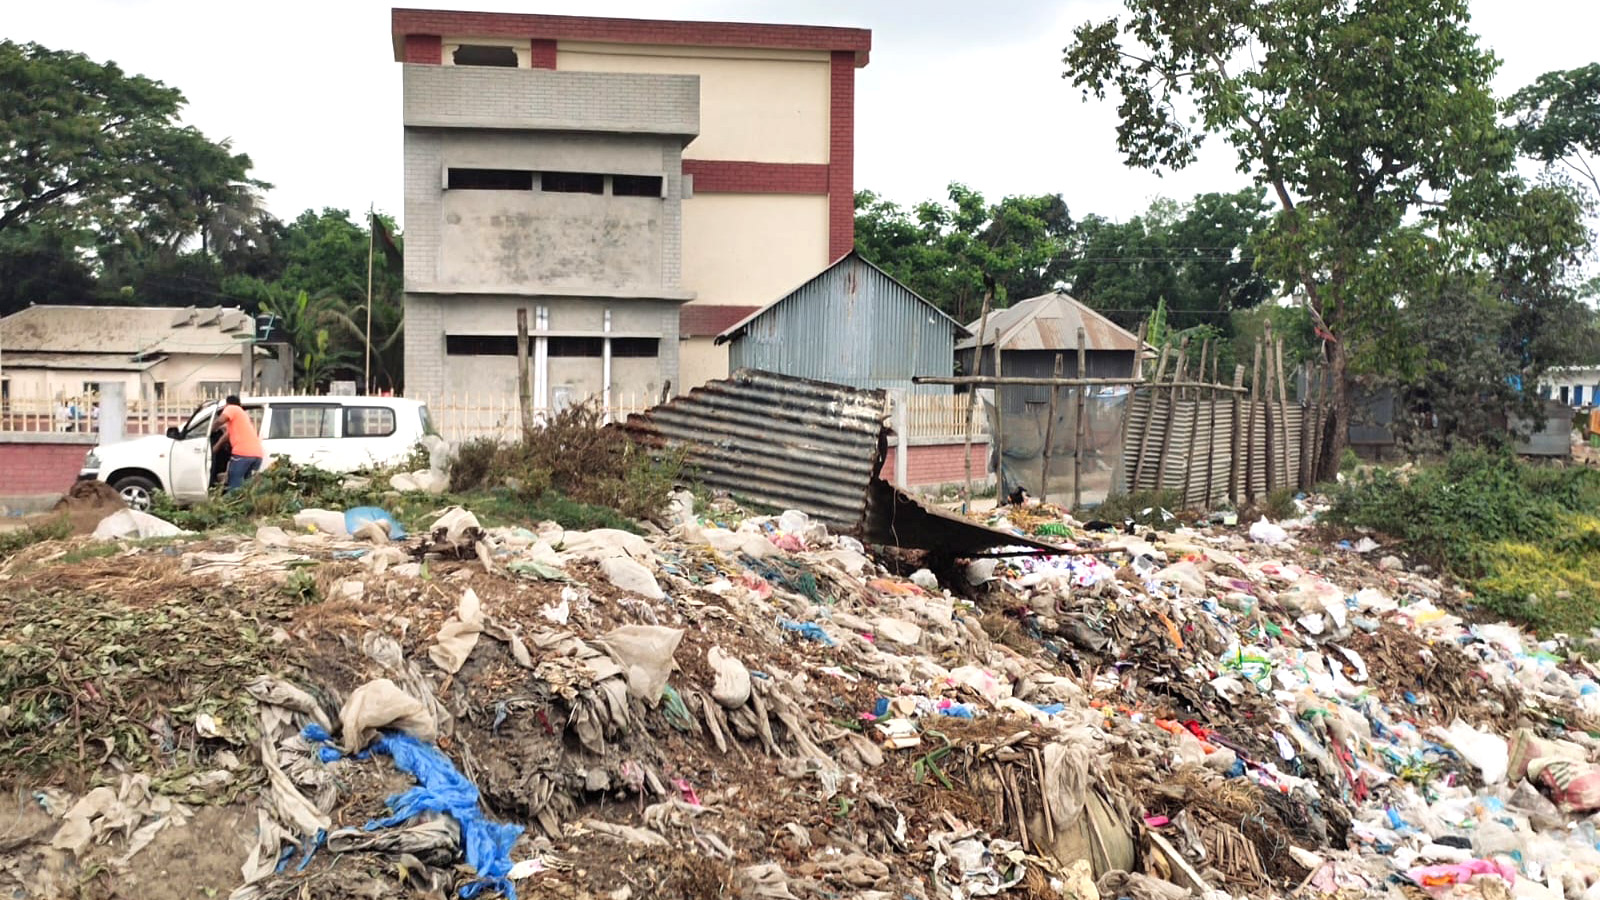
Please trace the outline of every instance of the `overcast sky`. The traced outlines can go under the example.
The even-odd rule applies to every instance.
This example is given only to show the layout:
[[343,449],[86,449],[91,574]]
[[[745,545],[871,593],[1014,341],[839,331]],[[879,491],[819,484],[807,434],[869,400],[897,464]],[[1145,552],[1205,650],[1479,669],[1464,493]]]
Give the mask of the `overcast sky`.
[[[858,71],[856,185],[908,203],[943,194],[945,184],[958,179],[993,197],[1019,193],[1062,193],[1075,217],[1094,212],[1120,219],[1139,212],[1158,194],[1183,199],[1201,191],[1233,189],[1245,183],[1220,145],[1189,170],[1165,177],[1124,167],[1114,145],[1115,111],[1110,103],[1086,103],[1061,76],[1060,54],[1076,24],[1108,17],[1121,7],[1115,0],[1004,0],[984,4],[970,0],[678,0],[559,0],[520,4],[494,0],[440,0],[412,6],[585,15],[750,21],[870,27],[874,33],[870,65]],[[13,1],[0,16],[0,36],[81,52],[179,87],[190,101],[184,117],[214,139],[227,137],[254,159],[256,176],[276,185],[267,197],[271,210],[287,219],[312,206],[401,212],[400,68],[391,55],[388,2],[372,0],[287,0],[266,4],[219,0],[58,0],[30,3]],[[1600,5],[1586,0],[1473,0],[1474,28],[1502,60],[1496,91],[1506,94],[1548,70],[1576,67],[1599,59]]]

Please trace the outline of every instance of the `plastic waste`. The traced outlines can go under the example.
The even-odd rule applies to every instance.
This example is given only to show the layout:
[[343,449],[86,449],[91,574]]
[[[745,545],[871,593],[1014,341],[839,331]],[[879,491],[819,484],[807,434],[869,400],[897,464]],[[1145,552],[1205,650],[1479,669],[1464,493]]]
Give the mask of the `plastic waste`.
[[1486,784],[1494,785],[1505,781],[1509,763],[1509,748],[1506,739],[1497,735],[1477,729],[1457,719],[1448,729],[1434,727],[1431,732],[1460,753],[1462,757],[1479,770]]
[[97,540],[140,539],[171,537],[190,533],[160,518],[141,511],[130,509],[123,509],[108,515],[99,522],[91,536]]
[[625,625],[611,630],[595,641],[596,645],[606,650],[624,670],[629,694],[650,704],[657,702],[666,686],[673,664],[673,656],[684,634],[682,629],[643,625]]
[[751,692],[751,676],[746,666],[737,658],[727,653],[719,646],[714,646],[707,652],[707,660],[715,675],[711,694],[714,700],[726,709],[736,709],[744,705],[749,699]]
[[653,600],[662,600],[665,595],[653,574],[641,563],[629,557],[618,555],[603,558],[600,563],[600,568],[613,585],[622,590]]
[[1270,521],[1265,517],[1263,517],[1250,527],[1249,534],[1250,539],[1255,542],[1270,545],[1280,544],[1288,539],[1287,531],[1280,526]]
[[399,540],[405,538],[406,532],[390,513],[378,507],[365,506],[348,509],[344,515],[344,528],[347,533],[354,535],[369,523],[375,523],[385,528],[389,540]]
[[349,537],[349,532],[345,525],[345,515],[335,511],[313,508],[308,508],[297,512],[292,519],[296,530],[328,534],[338,537]]

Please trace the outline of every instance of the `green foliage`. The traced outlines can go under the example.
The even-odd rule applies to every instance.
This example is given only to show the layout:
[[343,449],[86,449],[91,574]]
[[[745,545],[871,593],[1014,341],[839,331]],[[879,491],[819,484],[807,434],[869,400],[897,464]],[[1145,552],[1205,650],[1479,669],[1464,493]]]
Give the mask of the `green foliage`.
[[[1522,619],[1540,628],[1583,631],[1600,622],[1600,593],[1593,590],[1600,549],[1600,472],[1585,468],[1542,468],[1521,463],[1508,454],[1478,450],[1455,453],[1442,465],[1403,472],[1375,470],[1335,487],[1329,523],[1371,528],[1404,541],[1412,554],[1470,581],[1484,603],[1497,612]],[[1556,593],[1574,593],[1576,601],[1563,606]],[[1540,603],[1529,604],[1528,595],[1538,596]]]
[[1280,520],[1293,518],[1297,516],[1298,512],[1294,502],[1295,488],[1284,487],[1271,492],[1258,505],[1257,512],[1273,520]]
[[1162,510],[1172,513],[1182,509],[1182,494],[1177,491],[1136,491],[1128,494],[1111,493],[1096,507],[1082,512],[1079,517],[1100,519],[1117,525],[1130,518],[1140,525],[1159,527],[1165,525]]
[[71,523],[63,516],[21,528],[0,532],[0,561],[4,561],[27,547],[46,541],[63,539],[71,534]]
[[104,758],[114,754],[120,767],[152,774],[152,790],[194,803],[223,802],[252,786],[245,780],[217,791],[193,787],[187,776],[212,768],[211,753],[220,746],[196,735],[193,722],[201,712],[213,716],[224,731],[248,745],[255,737],[257,707],[244,685],[263,674],[282,670],[291,647],[269,639],[273,628],[289,624],[290,601],[270,594],[252,596],[198,589],[181,581],[141,586],[126,578],[124,589],[94,595],[15,588],[0,601],[0,779],[17,784],[55,784],[79,793],[111,771]]
[[908,210],[867,190],[856,193],[856,243],[865,257],[962,323],[978,318],[987,283],[995,284],[995,309],[1049,291],[1059,280],[1058,265],[1072,221],[1060,195],[1012,196],[991,204],[979,193],[957,182],[948,186],[949,203],[929,200]]
[[1346,374],[1351,365],[1406,370],[1427,353],[1398,313],[1412,292],[1463,271],[1486,273],[1503,302],[1516,304],[1531,291],[1548,290],[1587,242],[1574,208],[1543,188],[1531,188],[1515,174],[1514,138],[1500,125],[1489,83],[1497,62],[1469,30],[1467,0],[1205,0],[1181,5],[1155,0],[1123,0],[1127,16],[1079,26],[1065,52],[1066,75],[1090,99],[1118,98],[1118,145],[1130,166],[1171,170],[1190,164],[1207,135],[1221,135],[1236,153],[1239,168],[1270,189],[1280,208],[1275,224],[1257,245],[1257,267],[1297,289],[1315,325],[1332,338],[1325,344],[1338,412],[1335,453],[1342,448],[1349,409]]
[[1572,70],[1546,72],[1530,85],[1514,93],[1506,104],[1506,111],[1515,117],[1515,129],[1520,151],[1550,166],[1558,165],[1576,177],[1584,180],[1600,195],[1600,178],[1584,155],[1600,154],[1600,63],[1592,63]]
[[632,442],[621,430],[601,426],[602,410],[591,400],[559,411],[546,426],[528,430],[519,441],[507,445],[486,441],[469,442],[458,451],[450,469],[450,485],[453,492],[504,487],[529,505],[547,502],[552,491],[580,503],[612,509],[625,516],[643,519],[660,512],[682,469],[682,453],[670,450],[648,450]]
[[[251,160],[224,141],[213,141],[178,120],[185,99],[179,91],[142,76],[128,75],[113,63],[96,63],[81,54],[0,40],[0,182],[0,252],[8,257],[0,267],[8,271],[5,313],[36,297],[21,296],[11,280],[46,279],[56,272],[82,282],[91,269],[84,261],[93,252],[101,266],[132,283],[131,273],[157,261],[172,264],[186,242],[199,241],[202,255],[250,240],[260,192],[270,186],[249,176]],[[27,244],[19,248],[10,235],[27,232]]]

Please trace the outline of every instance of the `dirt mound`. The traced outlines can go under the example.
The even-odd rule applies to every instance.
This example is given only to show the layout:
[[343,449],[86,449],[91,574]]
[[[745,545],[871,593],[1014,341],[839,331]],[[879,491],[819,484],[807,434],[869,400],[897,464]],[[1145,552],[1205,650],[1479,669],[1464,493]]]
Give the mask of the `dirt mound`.
[[91,534],[105,517],[126,507],[124,500],[111,485],[96,479],[83,479],[75,482],[66,494],[43,517],[65,517],[70,521],[73,534]]

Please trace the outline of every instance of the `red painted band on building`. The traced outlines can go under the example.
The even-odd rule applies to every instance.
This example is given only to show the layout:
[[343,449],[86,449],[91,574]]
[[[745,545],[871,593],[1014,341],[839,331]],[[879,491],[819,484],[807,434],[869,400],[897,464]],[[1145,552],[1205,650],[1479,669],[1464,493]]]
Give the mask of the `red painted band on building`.
[[531,41],[531,68],[552,70],[557,68],[557,41],[553,39],[542,39],[536,38]]
[[413,61],[403,54],[400,39],[415,35],[447,35],[469,37],[520,38],[535,36],[541,39],[613,43],[841,51],[848,52],[857,66],[866,66],[871,46],[871,31],[866,29],[819,26],[679,21],[411,9],[392,9],[392,33],[396,39],[396,61]]
[[719,193],[760,193],[827,194],[830,189],[830,167],[825,164],[781,163],[763,163],[739,161],[684,159],[682,164],[684,174],[694,176],[694,192]]
[[405,36],[403,61],[409,63],[438,65],[442,64],[442,39],[439,35],[417,34],[409,34]]
[[831,112],[829,182],[829,259],[839,259],[854,248],[853,157],[854,153],[854,89],[855,67],[853,55],[846,51],[832,52],[830,78],[830,108]]

